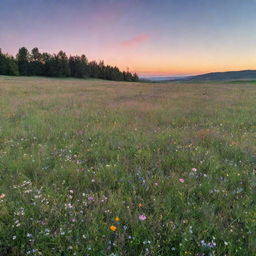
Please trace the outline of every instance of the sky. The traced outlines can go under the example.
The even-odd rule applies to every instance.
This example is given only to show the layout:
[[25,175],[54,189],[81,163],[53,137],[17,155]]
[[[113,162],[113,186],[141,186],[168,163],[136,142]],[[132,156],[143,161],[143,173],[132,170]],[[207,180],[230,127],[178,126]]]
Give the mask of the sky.
[[188,75],[212,72],[233,70],[256,69],[256,0],[0,0],[0,46],[3,52],[15,55],[20,47],[25,46],[30,50],[34,47],[38,47],[41,52],[47,52],[56,53],[60,50],[64,50],[68,55],[85,54],[89,60],[104,60],[106,64],[115,65],[121,69],[136,72],[140,75]]

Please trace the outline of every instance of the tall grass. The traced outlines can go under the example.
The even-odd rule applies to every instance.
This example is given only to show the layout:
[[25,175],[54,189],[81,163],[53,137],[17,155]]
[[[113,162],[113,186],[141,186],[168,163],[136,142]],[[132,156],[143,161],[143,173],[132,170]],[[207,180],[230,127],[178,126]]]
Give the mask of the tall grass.
[[236,255],[241,256],[256,255],[256,136],[256,87],[253,83],[199,84],[183,84],[177,83],[165,84],[139,84],[90,80],[31,78],[18,78],[0,77],[0,255],[125,255],[186,255],[209,256]]

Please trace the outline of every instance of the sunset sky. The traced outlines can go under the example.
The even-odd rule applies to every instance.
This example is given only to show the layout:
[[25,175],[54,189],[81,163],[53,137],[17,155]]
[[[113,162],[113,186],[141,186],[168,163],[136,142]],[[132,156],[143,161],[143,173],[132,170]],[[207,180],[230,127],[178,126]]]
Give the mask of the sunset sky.
[[19,47],[25,46],[30,50],[36,46],[42,51],[56,53],[62,49],[68,54],[86,54],[89,60],[104,60],[106,64],[117,65],[122,71],[129,67],[130,71],[136,72],[140,75],[174,75],[195,74],[218,71],[249,69],[256,69],[256,0],[0,0],[0,47],[4,53],[16,54]]

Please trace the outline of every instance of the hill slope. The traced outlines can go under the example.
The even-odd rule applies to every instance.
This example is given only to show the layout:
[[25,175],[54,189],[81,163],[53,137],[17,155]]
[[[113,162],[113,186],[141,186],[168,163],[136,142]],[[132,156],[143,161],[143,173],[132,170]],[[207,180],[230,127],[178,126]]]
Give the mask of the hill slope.
[[186,78],[186,80],[206,81],[217,80],[239,80],[256,79],[256,70],[244,70],[242,71],[238,71],[220,72],[208,73],[206,74],[194,76]]

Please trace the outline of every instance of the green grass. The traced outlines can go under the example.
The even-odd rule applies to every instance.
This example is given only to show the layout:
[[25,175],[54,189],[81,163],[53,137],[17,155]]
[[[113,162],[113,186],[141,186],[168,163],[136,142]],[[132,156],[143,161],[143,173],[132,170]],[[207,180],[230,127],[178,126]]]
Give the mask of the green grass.
[[[256,256],[256,102],[256,88],[254,84],[244,82],[231,84],[205,83],[196,84],[166,83],[129,83],[95,80],[0,77],[0,196],[0,255],[61,255],[92,255],[136,255],[246,256]],[[139,220],[140,215],[147,216],[144,221]],[[116,227],[116,231],[109,230],[112,224]]]

